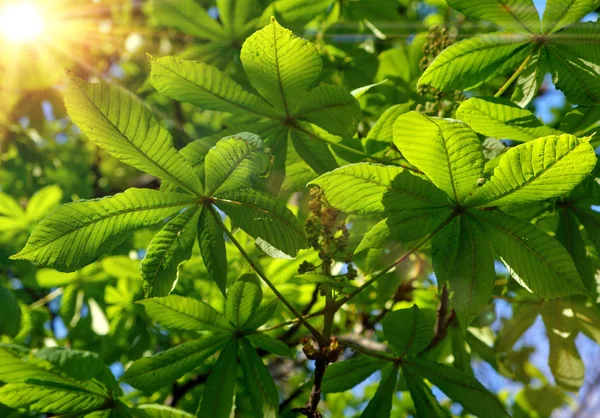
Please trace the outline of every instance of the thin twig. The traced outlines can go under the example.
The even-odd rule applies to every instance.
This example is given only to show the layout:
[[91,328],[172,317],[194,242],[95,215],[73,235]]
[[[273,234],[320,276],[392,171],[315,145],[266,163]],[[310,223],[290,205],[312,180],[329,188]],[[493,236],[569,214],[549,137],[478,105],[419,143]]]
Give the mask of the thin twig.
[[220,216],[211,205],[208,208],[217,223],[242,255],[248,262],[257,275],[258,275],[273,292],[277,297],[290,311],[311,333],[317,341],[322,342],[323,338],[320,332],[309,323],[306,320],[296,308],[286,299],[266,276],[258,266],[247,253],[241,244],[237,240],[232,233],[223,223]]

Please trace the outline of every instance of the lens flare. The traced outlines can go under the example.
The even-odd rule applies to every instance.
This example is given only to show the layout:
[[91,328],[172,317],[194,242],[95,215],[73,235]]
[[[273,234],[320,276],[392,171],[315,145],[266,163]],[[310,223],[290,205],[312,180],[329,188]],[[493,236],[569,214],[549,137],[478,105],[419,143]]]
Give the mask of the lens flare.
[[40,11],[31,3],[25,2],[6,4],[0,11],[0,32],[7,41],[15,43],[24,43],[31,42],[39,38],[44,33],[44,21]]

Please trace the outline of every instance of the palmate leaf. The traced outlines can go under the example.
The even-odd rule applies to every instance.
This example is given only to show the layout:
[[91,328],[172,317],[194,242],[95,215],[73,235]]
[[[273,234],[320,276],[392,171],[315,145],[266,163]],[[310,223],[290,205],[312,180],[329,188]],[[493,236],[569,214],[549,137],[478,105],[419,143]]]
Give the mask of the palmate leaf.
[[242,48],[241,58],[244,69],[253,87],[270,103],[278,109],[283,109],[286,115],[291,115],[303,96],[322,71],[322,61],[315,46],[301,38],[295,37],[291,31],[280,26],[276,20],[272,17],[270,24],[255,33],[247,39]]
[[441,407],[430,389],[423,380],[406,368],[402,368],[402,372],[407,384],[413,402],[416,410],[416,418],[445,418],[449,417],[448,412]]
[[262,290],[256,276],[249,274],[241,277],[231,286],[227,294],[225,315],[230,322],[238,328],[241,328],[255,313],[262,299]]
[[224,348],[207,380],[197,414],[195,415],[203,417],[229,418],[232,412],[234,398],[238,358],[238,340],[234,339]]
[[[111,399],[110,390],[114,391],[117,395],[121,394],[113,376],[95,354],[74,350],[67,350],[60,348],[45,348],[34,354],[29,354],[27,349],[19,346],[1,344],[0,349],[0,382],[5,383],[0,389],[0,403],[13,408],[27,408],[35,412],[74,413],[97,409],[110,408]],[[85,381],[79,379],[93,379]]]
[[357,355],[348,360],[331,364],[327,369],[322,384],[322,392],[327,393],[336,393],[345,391],[351,389],[388,364],[389,363],[385,360],[367,356]]
[[146,391],[153,391],[170,384],[185,374],[192,371],[197,367],[205,363],[206,359],[224,347],[231,339],[231,335],[221,334],[183,343],[177,346],[149,357],[142,358],[134,362],[127,370],[122,380],[138,389]]
[[575,338],[578,332],[573,323],[564,316],[562,306],[558,305],[551,309],[544,309],[542,316],[546,330],[550,347],[548,363],[557,384],[571,391],[577,392],[584,383],[585,377],[585,367],[575,344]]
[[457,110],[456,117],[468,124],[474,131],[487,136],[502,139],[506,139],[525,142],[546,136],[555,135],[559,135],[562,133],[545,125],[529,110],[524,109],[505,99],[504,98],[472,98],[462,103]]
[[304,231],[291,211],[279,200],[265,193],[252,189],[242,189],[219,194],[213,198],[215,205],[229,216],[230,216],[234,223],[255,239],[257,244],[268,254],[275,257],[294,257],[300,249],[308,247]]
[[[561,122],[560,129],[565,132],[570,133],[576,136],[589,136],[600,131],[600,106],[591,106],[587,107],[579,106],[566,114]],[[598,138],[593,138],[592,141],[596,142]]]
[[191,103],[205,109],[216,110],[248,116],[274,118],[282,117],[282,112],[268,103],[260,97],[245,90],[228,76],[220,72],[217,68],[207,64],[197,62],[180,60],[170,57],[157,58],[151,58],[151,81],[153,86],[162,94],[179,101]]
[[21,326],[21,310],[17,298],[6,288],[0,285],[0,335],[7,335],[13,338],[18,334]]
[[78,386],[73,386],[62,383],[46,381],[37,381],[33,379],[25,383],[12,383],[5,385],[0,388],[0,402],[5,405],[14,408],[26,408],[36,412],[49,412],[61,414],[66,413],[77,413],[90,412],[97,409],[108,409],[110,402],[108,395],[91,392]]
[[449,6],[471,18],[491,21],[502,27],[515,32],[529,34],[537,34],[540,30],[540,18],[532,0],[486,0],[476,3],[469,0],[448,0]]
[[565,0],[549,0],[546,5],[542,20],[542,33],[552,33],[557,31],[568,25],[577,22],[600,6],[599,0],[579,0],[575,1]]
[[396,390],[396,388],[398,377],[399,366],[394,364],[388,366],[382,370],[382,377],[374,396],[369,402],[361,415],[361,418],[385,418],[390,416],[392,405],[392,398]]
[[515,88],[512,95],[511,100],[520,106],[523,107],[527,106],[533,99],[540,89],[542,87],[545,75],[549,72],[547,58],[547,54],[545,48],[539,48],[532,53],[532,57],[523,70],[515,82]]
[[225,295],[227,282],[227,269],[228,265],[225,245],[224,232],[216,221],[213,214],[209,209],[203,209],[200,215],[198,225],[198,240],[202,258],[208,272],[219,288],[224,296]]
[[253,187],[255,177],[264,175],[268,172],[270,165],[269,158],[264,152],[257,150],[256,146],[242,139],[241,134],[235,137],[221,140],[212,148],[208,152],[205,159],[205,191],[207,195],[211,195],[226,192],[237,189]]
[[510,275],[523,286],[538,296],[545,298],[554,298],[587,293],[571,257],[560,243],[531,224],[520,219],[497,212],[478,211],[472,212],[481,223],[482,228],[502,262],[506,265]]
[[123,162],[176,185],[182,189],[194,194],[202,193],[202,185],[190,166],[172,145],[172,139],[168,131],[161,127],[152,114],[138,98],[122,88],[101,83],[91,84],[73,76],[69,88],[65,94],[65,104],[72,119],[92,142]]
[[461,403],[466,410],[480,417],[500,418],[504,418],[508,416],[502,403],[480,383],[473,377],[464,373],[457,369],[446,365],[434,363],[418,358],[409,358],[404,361],[402,365],[402,369],[420,377],[425,378],[440,389],[450,398],[454,401]]
[[425,236],[435,231],[452,213],[452,209],[448,207],[438,208],[408,211],[390,214],[389,217],[379,222],[375,225],[366,233],[354,253],[356,253],[373,248],[384,248],[387,243],[391,240],[399,242],[409,242]]
[[586,177],[594,168],[597,160],[593,149],[586,138],[579,139],[571,135],[562,135],[558,136],[550,136],[531,141],[511,149],[503,155],[491,178],[471,196],[465,202],[470,206],[496,206],[550,199],[561,195],[569,191]]
[[256,417],[274,418],[278,416],[279,406],[279,399],[278,392],[272,377],[253,347],[244,337],[240,341],[239,351],[240,363],[243,374],[245,387],[248,392]]
[[367,214],[439,207],[446,206],[449,202],[445,194],[428,182],[399,167],[381,165],[366,163],[360,163],[345,166],[323,175],[311,182],[324,190],[327,198],[332,206],[344,212],[358,214]]
[[463,40],[454,44],[442,51],[425,71],[419,80],[419,85],[429,85],[440,90],[459,90],[472,88],[486,81],[493,76],[505,74],[524,60],[531,48],[529,38],[524,35],[508,33],[491,33],[477,36]]
[[325,85],[308,90],[322,71],[322,61],[315,47],[310,42],[295,36],[272,19],[269,25],[247,38],[242,49],[241,60],[249,80],[260,96],[249,93],[215,68],[196,62],[179,60],[169,57],[152,60],[151,82],[158,91],[174,99],[191,103],[202,108],[223,111],[242,116],[255,117],[268,120],[260,129],[265,128],[271,132],[267,135],[257,132],[258,125],[249,125],[245,130],[259,134],[273,153],[275,174],[269,182],[269,188],[276,192],[282,187],[289,190],[296,190],[305,186],[307,181],[338,166],[338,162],[330,150],[330,145],[334,146],[344,140],[334,134],[350,137],[354,134],[361,115],[360,108],[355,98],[337,86]]
[[230,324],[226,317],[207,304],[198,300],[175,295],[171,295],[166,297],[159,297],[144,300],[137,302],[145,306],[147,315],[168,329],[187,331],[200,331],[229,332],[233,331],[234,327]]
[[73,271],[90,263],[116,246],[131,232],[137,229],[157,223],[169,216],[195,203],[193,196],[177,193],[160,192],[153,190],[131,188],[123,193],[100,199],[86,200],[65,204],[39,223],[22,251],[12,256],[13,259],[24,259],[62,271]]
[[338,85],[320,85],[306,93],[294,111],[293,115],[322,127],[333,134],[348,138],[353,136],[357,125],[362,117],[362,113],[358,102],[347,90]]
[[146,296],[166,296],[173,290],[177,281],[179,265],[190,258],[197,231],[196,228],[201,210],[200,206],[194,206],[180,213],[166,224],[154,237],[147,249],[146,255],[142,261],[141,266],[142,276],[147,285]]
[[399,116],[394,125],[394,143],[406,159],[413,165],[419,168],[437,187],[445,192],[457,203],[465,200],[483,175],[484,162],[482,145],[478,137],[467,125],[455,120],[428,117],[415,111]]
[[169,407],[164,405],[152,404],[148,404],[144,405],[140,405],[135,409],[136,417],[139,416],[139,418],[194,418],[194,415],[181,410]]
[[596,44],[600,33],[600,28],[594,21],[581,24],[576,24],[548,36],[548,42],[546,46],[548,61],[555,86],[563,91],[569,101],[583,105],[595,105],[600,103],[600,81],[597,76],[600,59],[600,52],[598,47],[589,47]]
[[[290,358],[294,356],[294,352],[292,350],[288,345],[283,342],[279,340],[269,336],[263,333],[255,333],[253,334],[249,334],[246,338],[256,347],[266,351],[270,353],[285,357],[289,357]],[[248,329],[254,328],[248,325],[249,326],[244,327]]]
[[201,38],[212,40],[218,40],[225,37],[225,33],[222,26],[214,19],[194,0],[151,0],[151,15],[158,25],[172,27],[185,33]]
[[433,263],[438,279],[442,284],[448,282],[451,302],[463,331],[467,328],[471,322],[489,302],[496,276],[491,248],[486,236],[472,219],[466,216],[462,216],[455,219],[440,233],[434,237],[432,245],[432,253]]
[[401,357],[417,355],[427,347],[433,338],[436,316],[434,310],[425,309],[421,309],[416,305],[410,308],[396,310],[387,315],[382,323],[384,336],[388,342],[395,354]]

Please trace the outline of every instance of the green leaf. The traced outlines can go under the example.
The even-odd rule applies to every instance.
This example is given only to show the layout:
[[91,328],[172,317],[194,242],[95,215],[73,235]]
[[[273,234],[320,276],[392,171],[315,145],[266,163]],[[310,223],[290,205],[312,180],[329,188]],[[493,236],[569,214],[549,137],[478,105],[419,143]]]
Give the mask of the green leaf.
[[131,188],[122,193],[106,198],[73,202],[62,206],[40,222],[31,235],[24,249],[11,258],[16,259],[23,259],[62,271],[74,271],[90,263],[109,251],[125,239],[128,234],[137,229],[157,223],[184,208],[195,204],[195,200],[190,195],[143,189]]
[[262,333],[255,333],[247,336],[248,340],[252,342],[255,347],[262,349],[270,353],[285,357],[291,358],[294,354],[292,350],[288,345],[281,341],[271,337],[269,335]]
[[562,306],[558,305],[555,309],[545,311],[542,315],[550,345],[550,349],[548,363],[552,373],[558,385],[576,393],[584,383],[585,377],[585,366],[582,360],[575,344],[575,338],[577,334],[577,330],[574,325],[567,320],[563,313]]
[[19,332],[21,325],[21,308],[17,299],[8,289],[1,285],[0,286],[0,335],[6,335],[14,338]]
[[579,106],[566,114],[561,122],[560,129],[565,132],[567,132],[579,137],[582,136],[589,136],[600,131],[600,106],[595,106],[587,107]]
[[375,248],[384,248],[391,240],[399,242],[409,242],[423,237],[431,233],[445,221],[452,213],[452,208],[439,208],[419,210],[414,210],[392,214],[387,218],[379,222],[367,232],[354,252],[356,254],[364,250]]
[[[289,138],[296,152],[304,161],[311,168],[317,173],[321,174],[339,167],[335,158],[326,142],[338,142],[342,139],[332,135],[315,125],[304,122],[296,122],[289,131]],[[314,174],[311,179],[317,177]],[[288,155],[287,160],[291,160]]]
[[395,310],[386,316],[382,323],[384,336],[388,342],[394,353],[400,357],[417,355],[427,347],[433,338],[436,318],[435,312],[429,309],[419,309],[418,305],[414,305],[410,308]]
[[561,195],[571,190],[579,183],[594,169],[597,159],[593,149],[586,138],[579,139],[571,135],[561,135],[544,137],[531,141],[510,149],[502,157],[494,171],[492,178],[476,191],[466,202],[469,206],[498,206],[512,204],[520,204],[534,201],[550,199]]
[[[434,238],[432,249],[437,278],[440,284],[448,281],[451,301],[461,327],[464,332],[473,319],[477,317],[484,307],[488,305],[496,277],[494,266],[494,260],[488,239],[482,232],[476,222],[468,216],[461,216],[453,221],[454,227],[449,226]],[[440,257],[441,261],[436,262]]]
[[504,28],[518,33],[533,34],[538,34],[540,30],[540,18],[532,0],[485,0],[475,3],[470,0],[448,0],[449,6],[471,18],[481,20],[488,20]]
[[275,16],[284,23],[293,24],[297,26],[304,26],[331,6],[333,1],[329,0],[276,0],[268,5],[261,16],[261,21],[268,22],[271,16]]
[[215,110],[247,116],[268,118],[281,116],[280,111],[272,107],[260,97],[245,90],[231,78],[221,72],[217,68],[207,64],[196,62],[176,59],[172,57],[151,58],[151,69],[150,80],[158,92],[178,101],[190,103],[204,109]]
[[252,187],[256,177],[264,175],[268,172],[270,165],[269,159],[265,153],[257,150],[256,145],[250,144],[242,139],[234,138],[220,140],[207,154],[205,160],[205,187],[207,195],[211,195],[231,191],[236,189]]
[[56,209],[61,203],[63,196],[62,190],[56,185],[51,185],[42,188],[35,193],[28,202],[26,210],[26,215],[30,222],[37,222]]
[[97,393],[91,392],[80,387],[57,382],[41,381],[32,379],[25,383],[10,383],[5,385],[0,388],[0,403],[13,408],[27,408],[32,411],[39,412],[50,412],[54,414],[77,413],[81,413],[101,408],[109,402],[108,398]]
[[308,92],[303,96],[302,100],[294,111],[294,115],[322,127],[330,133],[344,137],[351,138],[356,131],[357,126],[362,117],[362,113],[358,101],[344,87],[337,85],[329,85],[325,84],[316,87]]
[[219,288],[224,296],[226,292],[227,278],[227,270],[228,266],[224,236],[224,232],[216,221],[214,217],[220,215],[204,208],[201,213],[198,224],[198,240],[202,258],[208,272]]
[[206,303],[190,298],[174,295],[154,298],[139,301],[145,308],[148,316],[168,329],[187,331],[202,331],[229,332],[235,330],[224,315],[218,312]]
[[351,389],[362,382],[378,370],[389,364],[389,362],[385,360],[362,355],[357,355],[348,360],[331,364],[327,369],[322,384],[322,392],[327,393],[334,393],[343,392]]
[[18,201],[6,193],[0,192],[0,215],[13,218],[21,218],[25,217],[25,212],[21,207]]
[[273,318],[278,306],[278,299],[274,299],[267,302],[263,302],[258,308],[254,315],[249,320],[246,324],[246,329],[256,329],[261,326],[268,321]]
[[457,110],[456,117],[468,124],[472,129],[481,134],[500,139],[508,139],[516,141],[530,141],[541,137],[553,135],[560,135],[561,132],[546,126],[530,111],[522,108],[505,99],[488,97],[490,98],[472,98],[462,103]]
[[418,376],[414,374],[407,368],[403,368],[402,372],[405,379],[416,410],[415,418],[446,418],[450,415],[440,405],[429,387]]
[[193,171],[191,167],[172,145],[172,138],[168,131],[161,126],[141,100],[129,92],[117,86],[111,86],[104,83],[91,84],[73,76],[69,88],[65,94],[65,103],[71,118],[93,143],[123,162],[173,184],[193,194],[201,194],[203,190],[200,181]]
[[515,304],[512,317],[504,322],[496,340],[494,348],[495,351],[501,353],[511,352],[514,345],[525,332],[528,329],[533,325],[539,313],[539,306],[531,303],[523,303],[521,304]]
[[138,389],[145,391],[153,391],[170,384],[185,374],[204,364],[208,358],[226,345],[231,339],[231,335],[217,335],[183,343],[177,346],[149,357],[144,357],[134,362],[127,370],[122,380]]
[[317,185],[323,189],[330,204],[337,209],[348,213],[367,214],[440,207],[449,203],[445,194],[428,182],[399,167],[364,163],[346,165],[323,175],[311,182],[311,184]]
[[141,272],[147,286],[146,295],[151,297],[160,296],[166,296],[174,289],[177,282],[179,266],[191,257],[193,245],[196,237],[200,207],[196,206],[181,212],[166,224],[153,238],[141,263]]
[[582,283],[571,257],[560,243],[531,224],[527,222],[500,212],[490,213],[486,211],[480,211],[475,214],[476,218],[483,223],[482,227],[493,247],[513,278],[527,289],[540,297],[547,298],[555,298],[578,294],[586,294],[586,290]]
[[273,17],[269,24],[249,37],[244,43],[241,52],[241,60],[245,71],[253,87],[270,103],[278,109],[284,109],[287,116],[291,115],[312,83],[317,79],[322,69],[322,62],[316,47],[306,40],[295,36],[291,31],[281,26]]
[[38,359],[51,364],[51,371],[58,369],[58,373],[81,382],[88,381],[92,379],[96,379],[118,394],[122,394],[117,382],[112,373],[96,353],[89,352],[75,349],[69,349],[61,347],[48,347],[38,350],[33,354],[34,358],[29,360],[36,365]]
[[596,271],[593,258],[589,255],[586,246],[586,242],[583,237],[577,217],[577,212],[569,209],[563,209],[558,212],[558,224],[556,234],[556,239],[562,244],[572,257],[583,283],[588,290],[595,291],[596,285],[596,281],[595,277]]
[[493,77],[502,75],[513,69],[524,60],[530,49],[529,38],[523,35],[507,33],[491,33],[480,35],[460,41],[443,50],[425,71],[419,80],[419,85],[429,85],[440,90],[460,90],[472,88]]
[[555,32],[566,26],[579,21],[588,14],[600,7],[600,1],[596,0],[548,0],[545,7],[542,22],[542,32],[546,34]]
[[493,418],[503,418],[508,416],[502,403],[480,383],[473,377],[453,367],[441,364],[434,363],[429,361],[417,358],[408,358],[402,365],[403,369],[420,377],[428,380],[454,401],[459,402],[468,411],[480,417]]
[[152,404],[147,404],[145,405],[141,405],[136,408],[136,414],[141,415],[139,418],[194,418],[194,415],[181,410],[169,407],[164,405]]
[[244,337],[240,342],[240,348],[239,352],[240,358],[240,364],[243,372],[244,382],[247,390],[255,413],[257,417],[273,418],[278,416],[279,406],[279,399],[278,392],[272,377],[253,347]]
[[46,370],[33,363],[29,362],[26,356],[28,352],[25,348],[16,345],[0,344],[0,382],[5,383],[22,383],[34,379],[40,379],[46,381],[53,381],[61,383],[75,383],[70,380],[52,371]]
[[395,149],[392,148],[393,140],[393,129],[394,123],[399,116],[409,111],[411,107],[411,103],[405,104],[394,105],[385,110],[369,131],[363,142],[365,149],[370,155],[377,156],[386,157],[390,151],[398,153]]
[[251,19],[256,16],[260,10],[256,0],[216,0],[216,3],[219,14],[219,20],[231,39],[235,39],[244,34],[251,28],[253,29],[255,25],[255,20]]
[[382,377],[374,397],[369,402],[367,406],[361,415],[361,418],[389,418],[391,414],[392,403],[392,399],[396,391],[396,386],[398,377],[399,365],[391,365],[382,370]]
[[399,117],[394,124],[394,143],[406,159],[413,165],[420,169],[439,188],[444,191],[457,203],[464,201],[471,191],[476,187],[478,179],[482,177],[484,164],[482,144],[476,134],[466,125],[456,120],[436,118],[431,117],[412,111]]
[[246,274],[238,279],[230,288],[227,294],[225,315],[229,321],[238,328],[242,328],[247,321],[253,316],[261,302],[263,294],[258,280],[254,274]]
[[294,215],[283,202],[267,194],[251,189],[243,189],[219,194],[214,197],[214,202],[217,207],[230,216],[234,223],[255,239],[260,248],[271,256],[286,257],[295,257],[299,250],[308,247],[303,229]]
[[196,416],[204,417],[225,418],[229,418],[232,412],[233,405],[237,370],[238,354],[238,340],[232,340],[222,351],[215,366],[209,376],[205,385],[201,402]]
[[212,40],[218,40],[225,37],[225,33],[222,26],[214,19],[194,0],[151,0],[150,15],[156,22],[160,26],[164,26],[174,28],[180,31],[194,36],[200,38]]
[[544,48],[540,48],[532,53],[532,57],[523,70],[515,82],[515,88],[512,95],[511,100],[520,106],[523,107],[527,106],[534,98],[540,90],[543,85],[545,75],[549,72],[546,51]]
[[600,34],[600,26],[593,22],[573,25],[555,34],[550,35],[546,46],[548,61],[555,86],[564,92],[568,100],[575,104],[586,105],[595,105],[600,103],[600,80],[597,76],[597,70],[600,65],[600,53],[599,48],[589,47],[595,44]]

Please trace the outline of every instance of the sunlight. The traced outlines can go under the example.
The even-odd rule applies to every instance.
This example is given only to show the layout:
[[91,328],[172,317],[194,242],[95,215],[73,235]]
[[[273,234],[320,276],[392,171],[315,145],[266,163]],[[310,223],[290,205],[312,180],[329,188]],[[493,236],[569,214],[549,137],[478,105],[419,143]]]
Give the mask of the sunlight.
[[5,5],[0,11],[0,31],[3,38],[12,43],[25,43],[33,41],[39,38],[44,31],[44,20],[39,10],[31,2],[20,2]]

